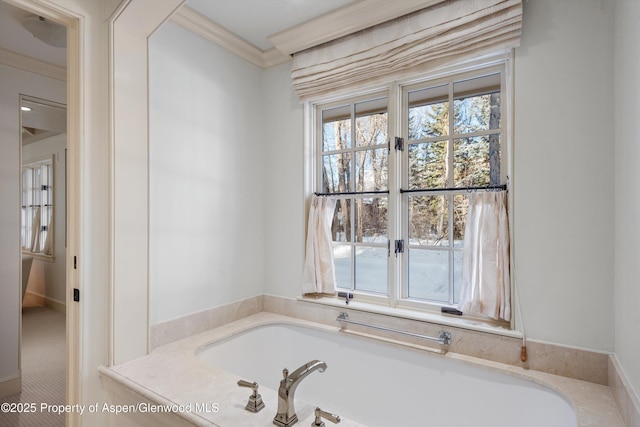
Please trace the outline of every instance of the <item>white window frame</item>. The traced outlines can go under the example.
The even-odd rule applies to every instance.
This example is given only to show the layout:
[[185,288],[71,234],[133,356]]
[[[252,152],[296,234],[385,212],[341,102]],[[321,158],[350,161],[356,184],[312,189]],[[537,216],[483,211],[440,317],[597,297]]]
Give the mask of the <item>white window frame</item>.
[[[389,111],[389,106],[391,99],[389,89],[385,88],[384,90],[378,90],[356,96],[350,97],[327,103],[319,103],[315,105],[315,124],[314,137],[318,143],[314,143],[315,159],[315,164],[314,191],[322,191],[320,183],[322,182],[322,167],[321,165],[323,160],[322,141],[317,139],[323,132],[321,112],[324,110],[329,110],[338,107],[345,106],[345,104],[355,105],[359,103],[379,98],[387,98],[387,114]],[[360,300],[364,300],[377,303],[385,304],[387,297],[375,293],[363,291],[357,291]],[[348,243],[341,243],[339,245],[352,246],[352,258],[357,247],[375,247],[388,250],[388,246],[377,244],[365,244],[352,241]],[[391,267],[390,262],[387,262],[387,294],[391,289]],[[359,149],[355,147],[356,142],[354,138],[350,152],[353,154],[367,149],[366,147]],[[392,173],[391,164],[391,152],[389,152],[389,169],[388,173],[389,177],[388,188],[391,188],[390,185]],[[387,193],[388,209],[389,214],[396,209],[391,206],[391,199]],[[353,200],[360,198],[367,198],[367,196],[352,195],[345,197]],[[355,216],[355,206],[352,206],[352,218],[351,225],[352,231],[354,225],[353,216]],[[353,279],[355,272],[355,265],[352,265],[352,270],[351,274],[352,278],[351,285],[354,286]],[[355,129],[355,118],[352,114],[352,129]],[[390,130],[390,124],[388,123],[388,133]],[[355,176],[352,181],[355,186]],[[347,189],[348,192],[354,189]],[[392,116],[388,113],[388,117]],[[379,196],[386,196],[382,194]]]
[[[479,68],[475,70],[458,72],[439,78],[401,86],[403,102],[400,123],[406,123],[408,119],[408,93],[415,90],[449,84],[449,94],[448,94],[450,114],[453,110],[452,102],[454,98],[453,83],[462,80],[475,78],[494,73],[500,73],[501,79],[500,85],[501,89],[501,126],[499,130],[482,131],[478,134],[499,133],[501,142],[500,152],[501,158],[500,183],[506,183],[509,175],[509,144],[503,144],[506,139],[506,114],[506,108],[502,100],[506,98],[506,74],[504,65],[496,65]],[[453,301],[453,295],[450,295],[450,301],[442,302],[409,298],[408,294],[409,290],[409,257],[410,247],[408,231],[409,220],[405,218],[408,214],[405,204],[406,195],[400,195],[402,208],[400,215],[405,219],[401,221],[402,232],[400,237],[405,243],[405,250],[402,259],[401,273],[402,277],[397,307],[438,311],[443,307],[454,307],[457,303]],[[447,247],[442,246],[440,250],[447,253],[449,264],[449,290],[453,293],[453,257],[455,252],[461,252],[463,248],[455,249],[451,246]],[[408,155],[402,155],[400,171],[401,175],[400,179],[402,189],[409,188],[407,171],[408,167]],[[450,127],[448,135],[436,138],[440,140],[448,139],[452,147],[454,139],[476,136],[476,134],[469,134],[455,135]],[[449,190],[451,191],[434,192],[428,194],[439,195],[464,194],[465,190]],[[405,142],[405,150],[408,150],[409,142],[407,133],[408,127],[403,125],[400,130]],[[451,151],[447,160],[450,167],[454,165]],[[448,227],[453,227],[451,220]],[[501,325],[503,322],[495,322]]]
[[[388,94],[388,135],[391,139],[388,168],[390,193],[388,202],[389,240],[391,244],[391,253],[388,259],[388,295],[384,296],[351,290],[354,295],[351,305],[358,304],[358,308],[367,311],[398,315],[400,317],[432,320],[437,322],[441,319],[453,319],[450,315],[441,314],[441,308],[453,305],[431,301],[411,300],[406,297],[408,266],[406,252],[396,261],[393,251],[393,241],[403,239],[406,234],[402,228],[406,224],[402,221],[404,197],[398,192],[394,195],[394,189],[405,188],[403,179],[405,174],[404,156],[393,149],[393,136],[403,136],[407,140],[402,124],[407,120],[407,110],[403,104],[404,94],[409,88],[424,87],[454,79],[480,76],[498,70],[501,74],[501,171],[502,181],[511,184],[513,175],[512,131],[513,127],[513,51],[489,58],[468,63],[463,66],[444,68],[436,72],[419,75],[370,88],[336,94],[332,97],[308,100],[304,104],[305,160],[304,177],[305,199],[309,200],[311,194],[320,191],[321,173],[321,138],[322,132],[321,111],[343,103],[351,103],[369,99],[381,94]],[[463,319],[481,321],[485,326],[515,329],[515,315],[509,323],[462,315]],[[344,298],[324,297],[314,301],[333,305],[344,305]],[[513,193],[509,190],[508,199],[510,227],[513,231]],[[512,298],[511,305],[513,310],[516,298]],[[513,234],[511,248],[513,254]],[[509,260],[513,265],[513,255]],[[441,323],[451,323],[446,320]],[[483,331],[484,326],[478,326]]]
[[[23,254],[47,260],[51,260],[55,259],[55,234],[54,230],[55,194],[55,183],[54,156],[53,156],[23,164],[21,176],[21,249]],[[41,229],[39,241],[41,246],[46,239],[46,234],[51,233],[51,254],[47,254],[42,252],[32,252],[30,247],[31,241],[31,236],[32,218],[37,207],[41,208],[41,228],[44,224],[45,219],[48,229],[45,231]],[[50,191],[47,204],[44,198],[42,184],[37,188],[33,185],[35,169],[39,169],[41,174],[48,170],[49,174],[46,185],[49,188],[45,191]],[[24,184],[23,177],[26,171],[29,175],[28,182],[28,188],[24,188]],[[37,192],[39,203],[34,203]],[[25,236],[28,231],[29,236]]]

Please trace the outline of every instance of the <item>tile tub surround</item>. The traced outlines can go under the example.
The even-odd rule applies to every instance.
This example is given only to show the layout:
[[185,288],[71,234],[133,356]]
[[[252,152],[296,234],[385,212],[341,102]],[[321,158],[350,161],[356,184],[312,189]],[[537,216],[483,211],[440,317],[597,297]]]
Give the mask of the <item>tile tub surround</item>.
[[[237,387],[236,383],[239,377],[207,365],[196,357],[196,349],[210,342],[225,338],[251,327],[274,322],[301,324],[331,330],[338,330],[338,326],[328,326],[266,312],[261,312],[216,328],[155,349],[148,355],[120,365],[100,370],[106,388],[110,389],[112,397],[117,393],[113,390],[127,390],[131,393],[152,402],[185,405],[191,402],[199,403],[216,402],[221,409],[218,413],[178,413],[180,417],[195,425],[213,425],[232,427],[271,425],[277,403],[276,391],[262,386],[259,391],[268,407],[257,414],[251,414],[243,409],[249,394],[247,389]],[[452,358],[527,379],[552,389],[564,396],[574,406],[579,427],[593,426],[624,427],[623,422],[609,387],[594,383],[500,363],[450,352],[440,357]],[[310,425],[313,420],[313,405],[297,401],[296,406],[300,419],[299,425]],[[346,419],[340,424],[346,427],[359,425]]]
[[[437,336],[440,330],[451,331],[453,339],[449,351],[474,357],[591,382],[608,386],[609,354],[568,347],[531,340],[527,340],[528,361],[524,364],[520,360],[522,340],[519,338],[457,327],[442,325],[421,320],[413,320],[388,315],[371,313],[357,309],[358,304],[353,302],[348,306],[330,306],[302,300],[266,295],[259,295],[151,326],[150,333],[150,346],[151,350],[178,340],[200,333],[263,311],[274,313],[332,326],[337,326],[336,317],[342,312],[347,312],[352,319],[368,323],[426,335]],[[405,337],[397,334],[376,331],[375,334],[390,339],[422,345],[422,341]],[[366,333],[373,333],[371,329],[350,325],[347,329]]]
[[631,386],[617,361],[615,355],[611,355],[609,361],[609,382],[610,388],[626,426],[631,427],[640,427],[640,399]]
[[[348,313],[351,319],[366,323],[432,336],[437,336],[442,329],[452,333],[452,342],[447,351],[529,369],[545,372],[608,386],[608,364],[609,354],[546,343],[527,339],[527,362],[523,364],[520,359],[522,342],[519,338],[452,326],[446,326],[421,320],[413,320],[382,314],[377,314],[359,310],[357,303],[352,302],[347,306],[330,306],[309,301],[263,295],[263,306],[265,311],[333,326],[338,325],[335,318],[342,312]],[[384,336],[396,340],[424,345],[424,341],[405,337],[399,334],[375,332],[370,328],[348,325],[347,329]]]
[[230,322],[235,321],[256,313],[263,311],[263,298],[261,295],[223,305],[207,310],[192,314],[151,326],[149,336],[149,348],[152,350],[163,345],[212,329]]

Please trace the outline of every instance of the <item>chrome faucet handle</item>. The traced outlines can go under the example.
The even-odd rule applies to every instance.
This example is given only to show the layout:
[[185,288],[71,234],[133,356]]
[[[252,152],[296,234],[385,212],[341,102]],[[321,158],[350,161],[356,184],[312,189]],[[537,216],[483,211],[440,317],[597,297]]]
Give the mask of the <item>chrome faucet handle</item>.
[[249,398],[248,402],[245,407],[246,410],[254,413],[258,412],[265,407],[265,405],[260,394],[258,394],[258,384],[255,382],[249,382],[244,380],[240,380],[237,382],[237,386],[251,388],[253,392]]
[[314,412],[315,418],[314,424],[313,422],[312,427],[324,427],[325,425],[324,421],[322,421],[322,417],[334,423],[338,423],[341,421],[339,416],[322,410],[320,407],[316,407]]

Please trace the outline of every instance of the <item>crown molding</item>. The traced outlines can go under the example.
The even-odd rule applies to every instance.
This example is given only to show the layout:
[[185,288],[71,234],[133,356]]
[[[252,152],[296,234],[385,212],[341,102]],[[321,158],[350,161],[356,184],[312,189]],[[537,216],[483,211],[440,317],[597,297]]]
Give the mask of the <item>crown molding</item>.
[[2,48],[0,48],[0,64],[6,65],[15,68],[47,77],[62,81],[67,81],[67,72],[66,67],[60,66],[31,57],[23,55],[13,51]]
[[406,0],[400,1],[378,0],[359,0],[282,31],[268,37],[277,50],[286,55],[290,55],[373,26],[437,4],[446,0]]
[[220,46],[255,65],[263,69],[290,61],[292,54],[402,16],[431,6],[446,0],[404,0],[400,2],[385,0],[356,0],[356,1],[337,9],[268,37],[275,47],[268,50],[262,50],[230,31],[205,17],[187,6],[183,6],[171,16],[170,21]]
[[187,6],[182,6],[170,19],[170,21],[218,45],[257,66],[261,68],[266,68],[290,61],[290,56],[282,54],[274,48],[264,51],[258,48],[230,31],[208,19]]

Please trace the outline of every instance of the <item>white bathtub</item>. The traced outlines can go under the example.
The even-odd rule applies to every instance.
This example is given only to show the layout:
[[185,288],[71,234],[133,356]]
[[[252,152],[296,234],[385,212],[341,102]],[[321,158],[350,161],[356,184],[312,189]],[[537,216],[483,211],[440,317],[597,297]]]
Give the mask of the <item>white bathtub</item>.
[[420,350],[391,345],[369,339],[307,327],[285,324],[271,324],[254,328],[223,340],[203,346],[197,352],[198,358],[262,386],[277,389],[285,367],[291,371],[314,359],[322,360],[329,366],[324,373],[314,372],[300,383],[296,392],[296,400],[302,400],[370,427],[436,425],[504,427],[567,427],[576,426],[576,415],[571,405],[554,391],[529,381]]
[[[158,348],[148,355],[116,366],[100,368],[103,383],[112,403],[129,405],[140,402],[180,405],[194,410],[170,414],[130,413],[109,416],[108,426],[139,425],[249,427],[271,427],[277,408],[277,389],[285,367],[291,371],[314,359],[320,359],[329,366],[324,373],[314,372],[302,381],[296,391],[295,407],[299,418],[297,425],[308,426],[313,422],[313,409],[317,406],[341,416],[340,427],[492,426],[623,427],[609,387],[452,353],[443,355],[339,332],[339,328],[270,313],[262,312]],[[251,413],[243,409],[251,391],[235,384],[240,379],[257,381],[266,407],[258,413]],[[217,410],[210,411],[213,402]]]

